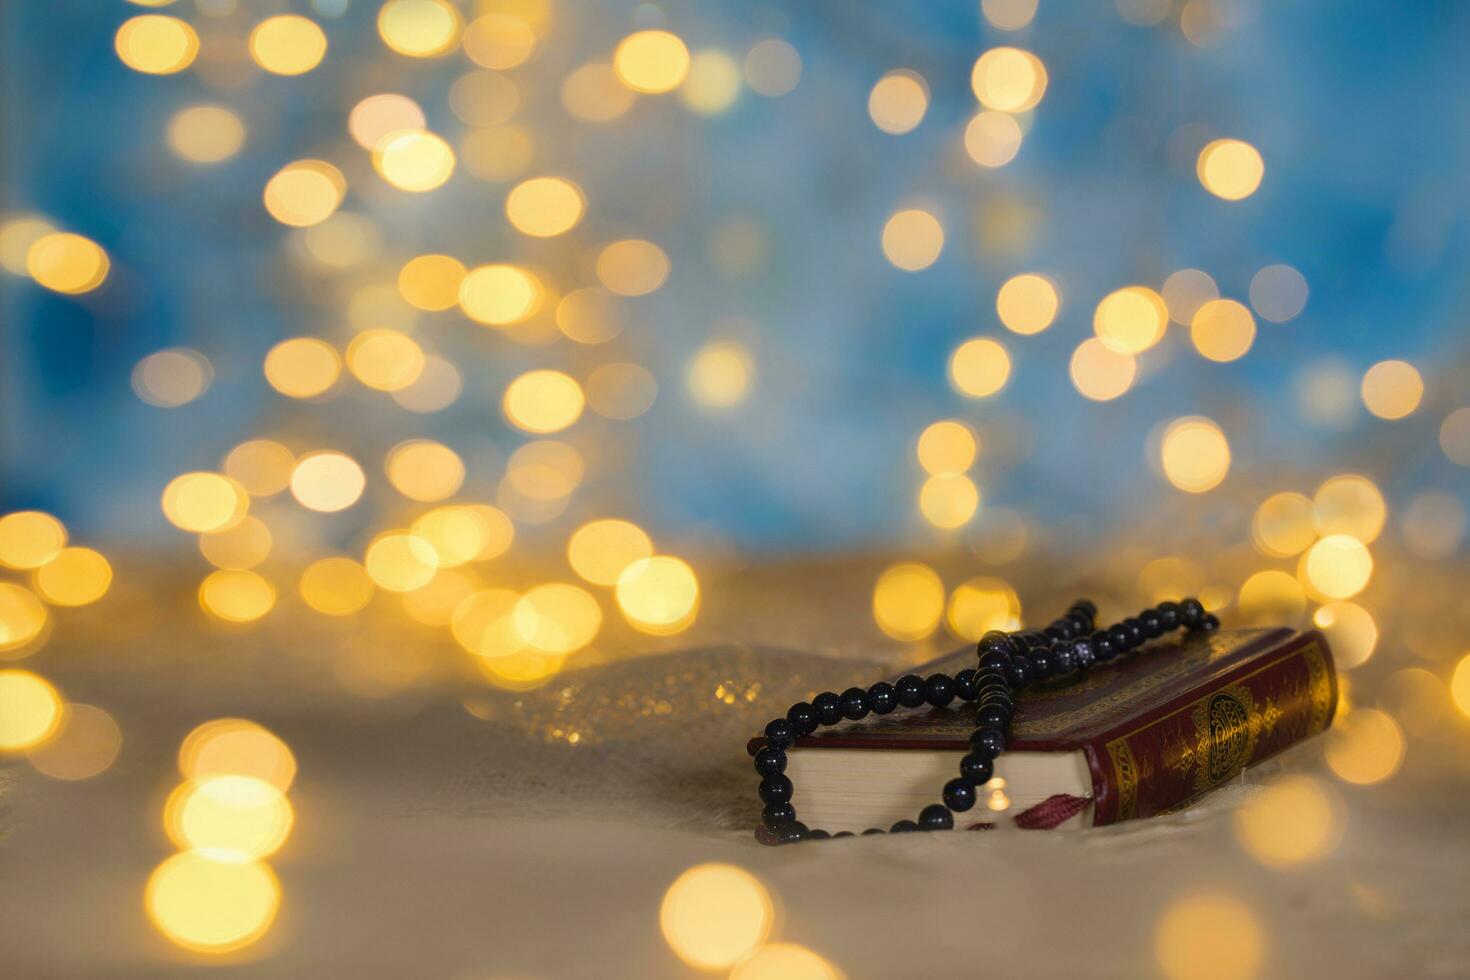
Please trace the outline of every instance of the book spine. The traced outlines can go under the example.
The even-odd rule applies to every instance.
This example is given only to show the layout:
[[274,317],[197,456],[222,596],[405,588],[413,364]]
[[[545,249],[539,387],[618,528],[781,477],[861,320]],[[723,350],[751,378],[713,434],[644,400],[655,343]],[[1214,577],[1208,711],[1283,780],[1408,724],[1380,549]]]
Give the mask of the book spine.
[[1119,728],[1095,738],[1083,746],[1094,784],[1094,825],[1161,814],[1182,807],[1256,763],[1324,730],[1332,719],[1337,699],[1337,684],[1329,647],[1320,633],[1310,631],[1264,661],[1252,661],[1202,687],[1189,691]]

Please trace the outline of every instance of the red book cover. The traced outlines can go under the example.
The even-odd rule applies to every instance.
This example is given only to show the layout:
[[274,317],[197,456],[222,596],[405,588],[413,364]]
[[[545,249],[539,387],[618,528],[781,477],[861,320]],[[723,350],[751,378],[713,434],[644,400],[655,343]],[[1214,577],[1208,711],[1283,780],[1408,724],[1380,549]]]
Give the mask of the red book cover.
[[[1095,825],[1160,814],[1184,806],[1258,762],[1327,728],[1336,707],[1337,685],[1330,651],[1323,634],[1275,628],[1223,630],[1164,638],[1064,685],[1028,688],[1018,700],[1007,751],[1083,751],[1092,776]],[[974,706],[958,702],[950,708],[903,710],[821,730],[797,740],[796,748],[916,749],[966,751],[973,727]],[[904,673],[954,672],[974,664],[974,650],[967,648]],[[747,745],[752,753],[764,742],[758,736]]]

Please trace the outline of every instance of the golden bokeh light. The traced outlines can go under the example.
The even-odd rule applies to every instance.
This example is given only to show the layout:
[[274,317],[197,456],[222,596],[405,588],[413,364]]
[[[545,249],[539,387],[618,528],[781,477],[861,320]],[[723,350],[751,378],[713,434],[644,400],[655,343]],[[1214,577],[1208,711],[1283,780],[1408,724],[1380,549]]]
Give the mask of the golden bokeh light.
[[1044,65],[1039,58],[1030,52],[1012,47],[996,47],[985,52],[975,61],[971,75],[971,86],[976,97],[986,108],[1011,113],[1024,112],[1034,108],[1043,99],[1048,83],[1048,76]]
[[918,439],[916,446],[917,459],[925,471],[934,476],[952,475],[966,472],[974,463],[979,451],[979,443],[972,429],[961,421],[951,419],[938,421],[927,426]]
[[271,783],[246,775],[227,774],[209,776],[183,783],[174,790],[165,804],[164,826],[174,844],[182,850],[194,850],[215,861],[242,863],[267,857],[276,852],[286,842],[294,822],[294,813],[284,794]]
[[256,567],[268,557],[272,548],[273,540],[269,527],[262,521],[251,515],[247,515],[230,528],[217,532],[201,534],[199,538],[199,547],[203,556],[215,567],[228,569],[246,569]]
[[581,66],[569,74],[563,81],[560,92],[562,104],[571,115],[581,120],[596,123],[608,123],[622,117],[636,102],[636,94],[622,84],[612,65],[604,62],[593,62]]
[[26,267],[27,255],[31,247],[41,238],[57,231],[53,224],[38,215],[13,215],[0,222],[0,268],[17,276],[29,274]]
[[441,443],[430,440],[411,440],[397,445],[388,453],[385,470],[391,484],[403,495],[417,501],[431,502],[445,499],[458,491],[465,478],[465,464],[454,451]]
[[298,585],[298,590],[304,602],[311,608],[325,615],[346,617],[363,609],[371,599],[375,589],[373,581],[361,564],[345,556],[331,556],[315,560],[302,571]]
[[223,953],[241,949],[259,940],[270,928],[278,912],[281,900],[280,884],[267,865],[260,863],[217,862],[198,852],[184,851],[171,856],[156,868],[148,879],[144,899],[149,919],[164,936],[181,947],[201,953]]
[[488,505],[451,505],[431,510],[415,519],[410,529],[413,534],[427,542],[435,552],[439,568],[451,568],[468,562],[488,561],[504,553],[513,541],[514,527],[503,511]]
[[596,636],[602,625],[602,611],[595,598],[578,586],[562,583],[550,583],[533,587],[518,600],[512,612],[512,625],[528,648],[545,653],[568,654],[586,647]]
[[737,962],[729,974],[730,980],[845,980],[843,972],[820,955],[804,946],[790,942],[772,942],[760,946]]
[[50,561],[36,570],[33,577],[36,590],[48,602],[54,605],[71,607],[85,605],[98,601],[107,593],[113,578],[112,568],[106,558],[100,553],[88,547],[66,547],[59,552]]
[[1450,558],[1457,551],[1464,536],[1468,522],[1465,508],[1456,495],[1442,491],[1425,491],[1414,496],[1403,510],[1400,521],[1403,540],[1411,552],[1419,557],[1433,560]]
[[575,227],[582,217],[586,207],[585,198],[580,188],[570,181],[559,177],[536,177],[518,184],[507,196],[505,207],[507,218],[518,231],[534,237],[553,237],[564,233]]
[[289,397],[305,399],[315,397],[331,389],[341,375],[342,363],[339,354],[331,344],[314,337],[297,337],[281,341],[269,350],[262,365],[265,378],[275,390]]
[[1165,477],[1176,488],[1192,493],[1201,493],[1212,489],[1220,484],[1228,473],[1231,461],[1231,451],[1225,435],[1213,421],[1202,417],[1186,417],[1175,420],[1165,430],[1160,446],[1161,463]]
[[951,355],[948,365],[948,375],[951,385],[961,394],[971,398],[984,398],[994,395],[1004,387],[1011,373],[1011,361],[1007,349],[993,338],[977,337],[965,341]]
[[754,382],[755,372],[754,361],[746,347],[738,342],[716,340],[706,344],[695,353],[686,367],[685,380],[687,389],[696,402],[707,407],[721,409],[734,407],[746,399]]
[[1274,264],[1262,268],[1251,279],[1249,287],[1249,297],[1251,305],[1262,319],[1275,323],[1288,322],[1300,314],[1305,307],[1309,292],[1306,280],[1298,270],[1286,264]]
[[992,26],[1000,30],[1013,31],[1021,30],[1030,24],[1036,13],[1039,0],[982,0],[981,8],[986,21]]
[[652,242],[636,239],[627,239],[608,244],[597,255],[595,270],[599,281],[609,290],[622,296],[640,296],[654,292],[663,285],[670,272],[670,262],[666,253]]
[[1241,586],[1238,596],[1238,609],[1240,617],[1249,625],[1295,625],[1305,613],[1307,598],[1302,586],[1293,575],[1278,569],[1269,569],[1254,573]]
[[447,54],[458,43],[461,25],[460,16],[455,6],[445,0],[390,0],[380,8],[377,20],[378,33],[386,46],[397,53],[415,58],[434,58]]
[[656,555],[634,561],[622,570],[616,584],[616,600],[625,618],[637,630],[656,635],[668,635],[680,632],[692,624],[698,612],[700,601],[700,587],[693,569],[681,559],[666,555]]
[[310,71],[321,63],[327,51],[328,43],[326,35],[315,22],[305,17],[287,14],[269,17],[256,25],[249,35],[248,48],[251,58],[262,68],[271,73],[286,76],[300,75]]
[[1419,371],[1409,363],[1401,360],[1385,360],[1374,364],[1363,376],[1360,388],[1362,400],[1369,412],[1378,417],[1389,420],[1401,419],[1411,414],[1418,408],[1424,394],[1424,383]]
[[1191,559],[1173,556],[1165,556],[1146,563],[1139,572],[1139,590],[1154,604],[1167,600],[1176,600],[1181,596],[1196,595],[1203,589],[1206,574],[1199,564]]
[[497,183],[509,180],[522,173],[529,165],[536,151],[536,145],[530,131],[524,126],[513,124],[491,126],[472,130],[465,134],[461,146],[461,153],[465,167],[471,175],[482,181]]
[[1356,708],[1344,714],[1340,713],[1325,736],[1324,751],[1326,762],[1335,775],[1346,782],[1358,785],[1370,785],[1382,782],[1395,774],[1401,766],[1406,748],[1404,736],[1398,724],[1385,712],[1368,708]]
[[1190,324],[1191,340],[1197,351],[1207,359],[1218,362],[1233,362],[1246,354],[1252,345],[1256,334],[1255,319],[1244,305],[1230,299],[1214,299],[1205,302],[1198,308]]
[[206,391],[213,379],[213,369],[208,359],[197,351],[185,348],[173,348],[156,352],[140,360],[134,368],[131,378],[133,390],[145,403],[158,407],[169,408],[179,407],[198,398]]
[[684,42],[674,34],[661,30],[643,30],[625,37],[617,46],[613,55],[613,68],[620,80],[629,88],[638,92],[657,94],[673,91],[683,83],[690,69],[690,55]]
[[1292,492],[1279,492],[1266,499],[1256,510],[1252,525],[1253,542],[1261,552],[1272,557],[1289,557],[1299,554],[1316,540],[1317,532],[1312,501],[1303,494]]
[[465,29],[460,43],[469,59],[484,68],[502,71],[517,67],[527,61],[532,55],[536,42],[536,35],[531,26],[519,17],[510,14],[492,13],[476,18]]
[[908,272],[919,271],[929,267],[937,260],[942,250],[945,236],[942,225],[935,215],[923,209],[905,209],[894,213],[885,224],[882,232],[881,243],[884,255],[895,267]]
[[1329,478],[1318,487],[1312,499],[1312,512],[1315,528],[1320,535],[1343,534],[1351,536],[1366,544],[1373,542],[1381,533],[1387,517],[1387,506],[1379,488],[1367,477],[1355,474],[1343,474]]
[[323,450],[305,454],[297,461],[292,473],[290,485],[292,494],[301,505],[311,510],[326,513],[341,511],[351,506],[361,498],[366,485],[366,476],[360,465],[349,456],[335,451]]
[[54,517],[41,511],[17,511],[0,517],[0,565],[15,569],[30,569],[39,567],[54,559],[66,545],[68,538],[67,531],[61,522]]
[[1113,349],[1131,354],[1137,354],[1154,346],[1164,335],[1168,320],[1168,312],[1163,299],[1159,294],[1144,286],[1128,286],[1110,293],[1099,302],[1094,312],[1093,323],[1095,334]]
[[1187,326],[1191,324],[1198,310],[1206,303],[1219,298],[1218,288],[1213,278],[1203,271],[1195,269],[1180,269],[1170,275],[1163,284],[1161,292],[1170,319],[1179,324]]
[[874,124],[883,132],[895,135],[907,133],[919,125],[928,109],[929,99],[928,86],[923,77],[916,72],[904,69],[887,72],[871,89],[868,101],[868,112]]
[[191,731],[181,743],[178,759],[179,770],[186,779],[200,781],[216,776],[232,775],[249,777],[267,783],[283,793],[289,789],[295,777],[297,765],[294,755],[286,743],[269,730],[255,722],[239,718],[219,718],[203,723]]
[[1177,898],[1167,906],[1154,929],[1154,951],[1159,966],[1168,980],[1246,980],[1257,975],[1265,956],[1267,941],[1263,927],[1249,907],[1227,894],[1202,892]]
[[1359,604],[1349,601],[1335,601],[1323,605],[1314,613],[1313,622],[1327,637],[1336,667],[1341,670],[1349,670],[1362,665],[1371,657],[1376,647],[1379,635],[1378,627],[1371,613]]
[[521,499],[535,501],[560,501],[572,494],[580,483],[585,472],[585,465],[581,455],[574,447],[556,440],[536,440],[521,446],[510,456],[502,486],[509,488]]
[[472,571],[464,568],[441,568],[425,586],[401,594],[403,607],[409,618],[426,625],[440,627],[450,625],[455,611],[463,600],[475,592],[479,584],[478,576]]
[[623,301],[604,289],[590,287],[570,291],[558,302],[555,313],[556,325],[568,338],[583,344],[593,345],[607,342],[619,336],[626,327],[627,313]]
[[405,388],[417,380],[423,369],[426,358],[420,345],[408,335],[392,329],[380,328],[366,330],[356,335],[348,345],[345,357],[346,365],[355,378],[368,387],[378,390],[391,392]]
[[255,621],[269,613],[275,605],[277,596],[275,586],[267,579],[254,571],[222,569],[209,574],[200,585],[199,601],[202,608],[219,619],[233,623],[246,623]]
[[146,74],[172,74],[182,71],[192,63],[198,55],[200,44],[197,32],[186,22],[174,17],[150,14],[133,17],[119,26],[114,39],[114,46],[120,60],[131,69]]
[[14,752],[32,749],[52,737],[63,724],[65,708],[61,695],[49,681],[30,671],[10,669],[0,671],[0,752]]
[[1132,354],[1101,338],[1093,337],[1084,341],[1075,349],[1069,363],[1069,375],[1078,392],[1093,401],[1108,401],[1118,398],[1130,389],[1137,375],[1137,363]]
[[1244,850],[1260,863],[1271,867],[1286,868],[1321,859],[1334,850],[1342,836],[1344,821],[1341,802],[1328,788],[1315,779],[1304,775],[1287,775],[1262,788],[1234,813],[1234,827],[1236,836]]
[[71,703],[66,706],[60,728],[49,740],[29,751],[28,758],[34,768],[48,777],[68,781],[84,780],[100,774],[112,766],[121,749],[122,737],[117,723],[107,711],[89,704]]
[[1023,132],[1020,125],[1010,113],[990,110],[983,110],[975,115],[967,125],[964,135],[965,150],[977,164],[989,168],[999,168],[1012,161],[1020,150],[1023,138]]
[[1264,163],[1260,153],[1248,143],[1233,139],[1218,139],[1207,144],[1199,153],[1196,164],[1196,171],[1199,181],[1208,192],[1227,201],[1236,201],[1248,197],[1256,191],[1264,176]]
[[547,369],[537,369],[525,373],[513,380],[506,390],[503,399],[503,410],[508,420],[525,431],[541,434],[562,431],[573,424],[581,417],[585,404],[585,397],[581,387],[573,378],[563,372]]
[[388,134],[373,149],[373,165],[382,178],[400,190],[417,193],[427,192],[442,186],[452,175],[457,161],[453,149],[442,137],[424,130],[406,130]]
[[419,376],[410,385],[390,392],[390,396],[400,406],[410,411],[425,414],[441,411],[456,402],[464,390],[464,377],[454,362],[434,354],[428,354]]
[[0,582],[0,659],[18,659],[30,653],[29,645],[41,635],[49,623],[50,615],[45,605],[34,593],[22,586],[11,582]]
[[459,291],[467,270],[463,264],[451,256],[440,254],[426,254],[414,257],[401,267],[397,281],[399,291],[405,301],[416,308],[431,311],[442,311],[456,306],[459,301]]
[[221,474],[208,472],[189,472],[174,478],[163,491],[161,505],[166,518],[176,526],[186,531],[200,533],[224,530],[239,522],[245,515],[249,506],[249,497],[242,486],[232,479]]
[[477,591],[461,601],[454,610],[451,622],[451,632],[455,639],[466,651],[481,658],[494,659],[512,656],[522,651],[527,643],[515,628],[514,615],[520,596],[511,590],[500,588],[491,588]]
[[540,283],[532,274],[517,266],[501,264],[490,264],[474,268],[465,275],[459,289],[459,302],[466,316],[479,323],[500,327],[520,322],[535,312],[541,302],[542,290]]
[[998,316],[1006,327],[1016,333],[1024,335],[1039,333],[1051,325],[1059,309],[1060,297],[1054,284],[1044,276],[1029,273],[1011,277],[1001,287],[997,294],[996,307]]
[[286,446],[269,439],[257,439],[243,442],[230,451],[225,458],[223,468],[226,475],[235,480],[252,496],[271,496],[288,488],[296,458]]
[[1323,537],[1302,556],[1298,577],[1318,595],[1330,599],[1346,599],[1358,594],[1368,583],[1373,573],[1373,560],[1366,546],[1356,538],[1345,534],[1336,534]]
[[766,97],[777,98],[790,93],[799,83],[804,67],[799,53],[790,43],[778,38],[767,38],[755,43],[749,50],[744,61],[745,80],[752,90]]
[[405,592],[420,588],[429,583],[436,573],[438,566],[437,554],[431,544],[418,536],[402,531],[390,531],[379,535],[368,546],[363,563],[368,575],[377,586],[390,591]]
[[771,933],[775,916],[771,898],[760,881],[743,869],[729,864],[708,863],[692,867],[682,873],[666,890],[660,908],[659,918],[662,934],[672,950],[687,964],[701,970],[721,970],[729,968],[748,953],[764,944]]
[[590,521],[582,525],[570,536],[567,546],[568,561],[575,572],[587,581],[604,586],[614,586],[630,564],[653,556],[653,543],[645,531],[629,521],[609,518]]
[[734,104],[741,92],[742,78],[740,65],[724,50],[711,48],[694,52],[691,58],[689,73],[679,91],[680,101],[693,111],[703,115],[714,115],[724,112]]
[[110,269],[110,260],[101,246],[86,237],[71,233],[57,232],[42,236],[31,245],[26,254],[26,271],[40,285],[55,292],[66,294],[81,294],[97,288],[105,281]]
[[1466,653],[1457,663],[1452,674],[1450,684],[1450,694],[1456,708],[1466,717],[1470,719],[1470,653]]
[[272,217],[283,224],[295,227],[307,227],[324,221],[338,208],[346,194],[347,185],[345,177],[335,166],[322,160],[306,159],[288,164],[271,177],[263,191],[264,206]]
[[170,119],[166,132],[166,140],[171,150],[182,159],[196,163],[212,164],[226,160],[236,155],[245,142],[246,131],[243,121],[232,109],[219,105],[196,105],[182,109]]
[[940,577],[928,566],[915,562],[904,562],[890,566],[881,573],[875,585],[872,602],[872,612],[878,627],[891,638],[907,642],[921,640],[933,633],[945,613],[946,593]]
[[599,366],[587,378],[586,393],[588,406],[596,413],[606,418],[618,420],[629,420],[645,414],[656,400],[658,389],[657,381],[651,373],[640,365],[626,362],[616,362]]
[[1450,411],[1443,421],[1439,430],[1439,441],[1441,449],[1447,458],[1458,465],[1470,468],[1470,406]]
[[952,530],[963,526],[971,520],[981,505],[980,493],[972,480],[963,474],[931,475],[921,486],[918,500],[919,511],[926,521],[935,527],[946,530]]
[[950,631],[963,640],[977,641],[989,630],[1016,630],[1020,624],[1021,607],[1018,596],[1008,583],[1001,579],[990,577],[979,577],[964,582],[951,593],[946,610],[946,618]]
[[427,126],[426,117],[420,105],[410,97],[395,93],[382,93],[365,97],[354,106],[348,117],[348,132],[357,144],[367,150],[374,150],[388,135],[399,132],[422,130]]

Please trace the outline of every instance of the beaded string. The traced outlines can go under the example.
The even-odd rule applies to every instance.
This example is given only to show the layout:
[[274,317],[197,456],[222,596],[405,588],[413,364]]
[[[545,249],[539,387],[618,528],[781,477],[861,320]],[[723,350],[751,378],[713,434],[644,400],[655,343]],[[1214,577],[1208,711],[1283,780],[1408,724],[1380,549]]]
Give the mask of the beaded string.
[[[762,778],[758,791],[764,806],[762,821],[781,844],[853,835],[849,830],[834,834],[802,824],[791,801],[795,787],[785,773],[788,751],[799,737],[844,720],[860,720],[871,712],[883,716],[899,708],[945,707],[956,698],[976,704],[976,727],[969,739],[970,751],[959,761],[959,776],[944,784],[941,802],[924,807],[916,820],[900,819],[889,828],[888,833],[953,829],[953,813],[970,810],[978,799],[978,787],[992,779],[995,759],[1006,746],[1017,693],[1034,682],[1059,680],[1072,684],[1097,664],[1104,664],[1180,627],[1199,632],[1217,629],[1220,621],[1193,597],[1178,602],[1166,601],[1102,630],[1095,627],[1096,605],[1088,599],[1078,600],[1059,618],[1040,631],[987,632],[977,644],[978,667],[961,670],[954,677],[939,672],[924,678],[909,673],[893,683],[879,682],[866,689],[852,687],[840,694],[825,692],[791,706],[784,717],[771,720],[764,729],[766,744],[755,754],[754,767]],[[863,835],[885,833],[881,828],[868,828]]]

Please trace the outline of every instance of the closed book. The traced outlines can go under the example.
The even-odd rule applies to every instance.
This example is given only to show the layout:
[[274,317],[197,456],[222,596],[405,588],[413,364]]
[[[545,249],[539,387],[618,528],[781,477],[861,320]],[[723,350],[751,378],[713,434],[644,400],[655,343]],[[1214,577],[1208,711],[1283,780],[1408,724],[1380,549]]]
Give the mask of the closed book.
[[[1329,647],[1319,631],[1299,632],[1284,628],[1255,628],[1184,634],[1156,641],[1066,682],[1030,686],[1019,696],[1005,751],[995,760],[994,773],[971,812],[955,814],[957,828],[979,828],[1007,819],[1027,829],[1096,826],[1178,810],[1257,763],[1327,728],[1336,707],[1337,683]],[[957,700],[945,708],[926,707],[839,723],[798,739],[785,770],[796,788],[793,803],[803,824],[833,832],[888,826],[939,800],[942,785],[955,776],[974,727],[975,706]],[[953,673],[975,664],[974,648],[966,648],[905,673]],[[747,746],[753,754],[765,741],[757,736]]]

